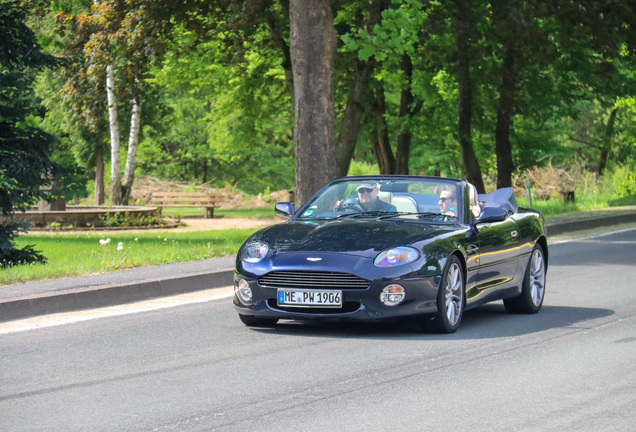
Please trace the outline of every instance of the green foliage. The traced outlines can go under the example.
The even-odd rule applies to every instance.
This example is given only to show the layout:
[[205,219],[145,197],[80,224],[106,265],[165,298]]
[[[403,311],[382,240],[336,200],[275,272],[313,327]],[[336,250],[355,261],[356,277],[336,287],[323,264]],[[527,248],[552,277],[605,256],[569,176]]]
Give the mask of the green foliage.
[[361,175],[379,175],[379,170],[377,165],[358,161],[354,160],[351,164],[349,170],[348,175],[352,176]]
[[147,128],[139,153],[139,174],[143,176],[148,173],[186,181],[212,182],[221,186],[228,182],[251,193],[257,193],[268,187],[275,189],[292,189],[294,175],[291,134],[292,119],[289,113],[289,98],[285,89],[284,70],[277,64],[275,56],[256,52],[265,36],[262,30],[254,36],[259,46],[244,41],[244,60],[239,64],[224,64],[221,49],[222,41],[212,39],[208,42],[195,44],[193,33],[178,27],[174,33],[174,45],[179,52],[168,53],[162,67],[155,71],[153,82],[166,89],[162,102],[167,109],[164,122],[171,127],[165,132],[158,128]]
[[616,199],[619,199],[636,196],[636,165],[632,159],[626,165],[618,166],[609,174],[605,175],[603,180],[609,184],[608,188],[612,191]]
[[[86,175],[93,169],[95,151],[105,151],[108,138],[103,70],[107,51],[114,52],[117,78],[130,84],[136,77],[145,90],[143,127],[136,174],[221,186],[229,183],[251,193],[294,187],[293,109],[289,90],[288,21],[287,2],[174,0],[106,0],[95,8],[90,0],[75,2],[30,2],[43,7],[33,20],[38,26],[38,35],[51,53],[63,52],[79,63],[66,64],[65,75],[48,72],[41,74],[37,89],[48,110],[47,117],[30,124],[58,137],[53,159],[61,164],[79,164]],[[617,176],[613,163],[624,167],[627,173],[636,152],[634,21],[636,13],[630,2],[599,0],[536,2],[513,0],[509,2],[468,2],[472,99],[472,143],[485,177],[497,177],[495,131],[501,88],[503,53],[506,46],[515,48],[516,87],[510,137],[514,167],[518,172],[536,166],[585,166],[590,173],[596,171],[603,153],[607,150],[609,177]],[[386,98],[386,123],[394,152],[399,134],[412,133],[409,170],[413,174],[464,176],[457,136],[458,101],[455,2],[396,0],[386,2],[381,21],[375,26],[365,25],[371,2],[359,0],[332,1],[339,44],[335,68],[337,124],[341,124],[356,59],[368,60],[374,68],[350,173],[364,172],[376,165],[370,144],[377,135],[377,120],[371,111],[374,96],[381,87]],[[407,115],[400,111],[404,89],[414,96]],[[610,185],[629,195],[631,180],[612,180]],[[130,107],[121,103],[119,116],[125,128]],[[401,65],[406,56],[414,66],[410,80]],[[18,104],[36,107],[13,93],[9,109]],[[613,109],[618,109],[612,134],[608,134],[608,120]],[[82,177],[64,180],[81,190]],[[64,35],[55,34],[54,18],[64,28]],[[118,96],[132,95],[140,87],[133,85]],[[15,187],[0,175],[4,190]],[[30,119],[41,117],[35,108]],[[19,62],[19,53],[11,66]]]
[[[54,59],[41,51],[34,34],[24,23],[29,12],[19,1],[2,1],[0,5],[0,33],[3,37],[0,47],[0,186],[0,216],[9,216],[14,210],[26,210],[40,198],[51,196],[40,188],[51,183],[51,179],[60,173],[59,167],[51,161],[51,151],[55,138],[38,128],[32,118],[43,115],[38,101],[34,96],[32,84],[36,71],[54,64]],[[21,250],[15,246],[15,236],[18,231],[26,229],[27,225],[8,222],[0,223],[0,267],[32,262],[44,262],[44,257],[27,244]]]
[[128,212],[116,212],[112,213],[108,212],[100,217],[100,225],[108,228],[119,227],[146,227],[161,226],[165,222],[161,216],[156,214],[150,215],[146,215],[142,214],[138,215]]

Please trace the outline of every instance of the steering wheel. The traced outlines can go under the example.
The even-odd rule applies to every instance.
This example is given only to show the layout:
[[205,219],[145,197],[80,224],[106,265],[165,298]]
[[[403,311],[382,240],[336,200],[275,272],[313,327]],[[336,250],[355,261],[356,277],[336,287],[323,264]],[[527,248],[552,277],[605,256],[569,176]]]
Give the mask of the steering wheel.
[[364,211],[360,206],[358,203],[352,202],[346,202],[342,204],[338,210],[347,211],[363,212]]

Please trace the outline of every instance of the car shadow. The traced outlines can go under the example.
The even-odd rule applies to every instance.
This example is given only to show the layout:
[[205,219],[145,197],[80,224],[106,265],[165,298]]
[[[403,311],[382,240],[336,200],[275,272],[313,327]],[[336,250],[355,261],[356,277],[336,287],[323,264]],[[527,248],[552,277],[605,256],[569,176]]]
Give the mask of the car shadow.
[[315,321],[281,321],[273,327],[255,327],[250,329],[256,332],[307,337],[332,338],[400,339],[450,340],[473,339],[491,339],[507,337],[515,337],[557,328],[574,328],[584,326],[584,322],[613,315],[614,311],[606,309],[557,306],[544,306],[538,314],[511,314],[506,311],[502,303],[492,303],[465,312],[459,329],[454,334],[439,334],[423,331],[418,323],[401,321],[379,322]]

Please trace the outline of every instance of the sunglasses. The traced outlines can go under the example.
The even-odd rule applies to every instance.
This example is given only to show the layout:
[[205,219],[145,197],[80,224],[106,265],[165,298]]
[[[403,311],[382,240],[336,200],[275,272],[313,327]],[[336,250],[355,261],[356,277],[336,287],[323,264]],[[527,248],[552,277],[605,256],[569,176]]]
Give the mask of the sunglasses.
[[358,188],[358,193],[370,193],[374,190],[373,189],[365,188],[360,188],[359,190]]
[[448,201],[446,200],[451,200],[451,201],[454,199],[447,197],[441,197],[440,196],[439,201],[444,202]]

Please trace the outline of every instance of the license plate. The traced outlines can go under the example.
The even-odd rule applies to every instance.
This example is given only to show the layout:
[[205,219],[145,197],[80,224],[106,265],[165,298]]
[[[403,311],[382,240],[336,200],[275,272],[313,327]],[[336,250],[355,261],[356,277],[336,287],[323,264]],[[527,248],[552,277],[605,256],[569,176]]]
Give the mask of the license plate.
[[301,307],[326,307],[337,308],[342,307],[342,291],[326,291],[278,289],[278,306]]

